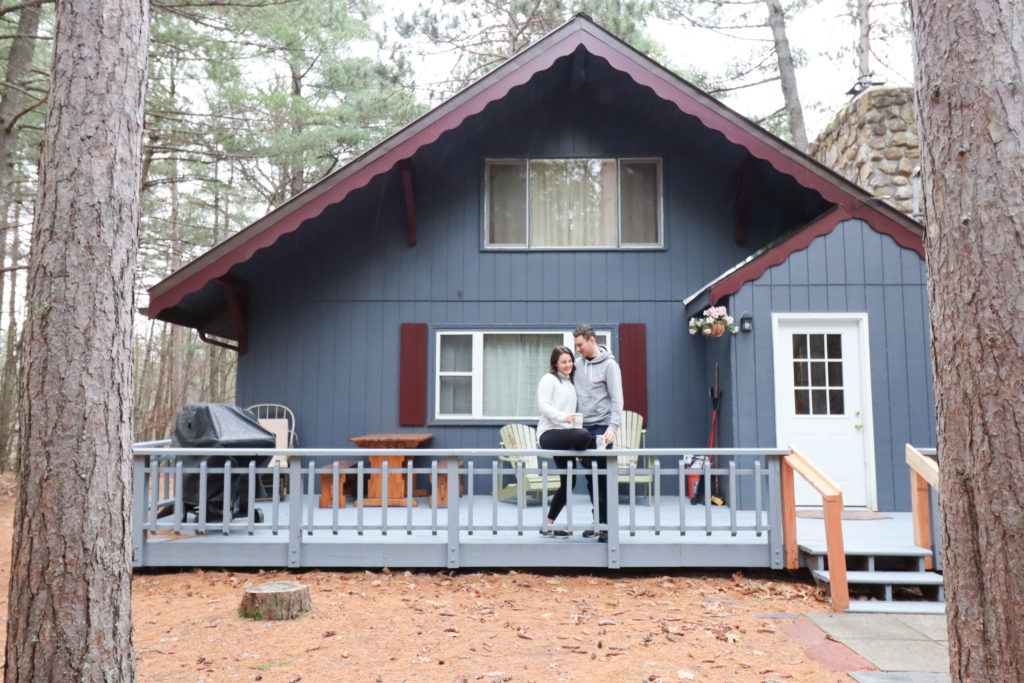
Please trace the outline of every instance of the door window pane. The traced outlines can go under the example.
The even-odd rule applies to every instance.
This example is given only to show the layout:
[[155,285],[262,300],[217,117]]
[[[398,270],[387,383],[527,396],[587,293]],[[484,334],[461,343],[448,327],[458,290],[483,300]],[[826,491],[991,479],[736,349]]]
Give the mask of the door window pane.
[[843,382],[842,366],[842,362],[828,362],[828,383],[832,386],[842,386]]
[[809,385],[809,381],[808,364],[804,362],[794,362],[794,387],[805,387]]
[[825,363],[821,362],[810,362],[811,370],[811,386],[821,387],[826,385],[826,380]]
[[809,396],[809,391],[805,389],[800,389],[794,391],[795,409],[795,413],[798,415],[805,415],[810,413]]
[[842,358],[842,353],[841,334],[829,334],[827,337],[827,354],[829,359],[837,359]]
[[792,334],[793,348],[793,359],[808,358],[807,336],[802,334]]
[[825,358],[825,344],[824,335],[818,334],[809,334],[810,356],[813,359],[820,359]]
[[828,414],[827,405],[827,392],[824,390],[816,390],[811,390],[812,413],[816,415]]
[[841,389],[834,389],[829,391],[829,414],[838,415],[845,414],[844,405],[844,391]]

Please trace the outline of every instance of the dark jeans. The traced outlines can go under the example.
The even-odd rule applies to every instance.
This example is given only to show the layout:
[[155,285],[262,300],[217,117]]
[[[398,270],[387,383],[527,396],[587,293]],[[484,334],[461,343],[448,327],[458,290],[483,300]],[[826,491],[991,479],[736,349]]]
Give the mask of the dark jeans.
[[[581,457],[582,463],[586,471],[586,479],[589,493],[597,511],[598,523],[607,524],[607,485],[604,474],[607,468],[606,456],[594,454]],[[585,425],[583,429],[591,433],[590,449],[596,449],[596,438],[606,432],[609,425]],[[597,463],[598,475],[596,502],[595,500],[594,482],[590,472],[592,462]]]
[[[589,447],[593,440],[593,436],[586,429],[552,429],[544,432],[539,438],[539,444],[542,449],[553,450],[584,450]],[[563,473],[559,475],[561,485],[552,498],[548,513],[548,519],[555,520],[566,504],[568,492],[568,475]],[[557,468],[565,470],[572,458],[568,456],[553,456]]]

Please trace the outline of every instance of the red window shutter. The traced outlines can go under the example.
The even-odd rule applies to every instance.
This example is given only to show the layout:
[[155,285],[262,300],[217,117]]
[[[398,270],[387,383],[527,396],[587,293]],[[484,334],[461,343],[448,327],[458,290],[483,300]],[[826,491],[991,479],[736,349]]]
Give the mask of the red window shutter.
[[647,379],[646,356],[646,325],[642,323],[622,323],[619,327],[619,358],[622,375],[624,409],[636,412],[643,416],[645,424],[647,420]]
[[427,382],[427,325],[423,323],[403,323],[401,327],[400,350],[399,424],[403,426],[421,426],[426,424]]

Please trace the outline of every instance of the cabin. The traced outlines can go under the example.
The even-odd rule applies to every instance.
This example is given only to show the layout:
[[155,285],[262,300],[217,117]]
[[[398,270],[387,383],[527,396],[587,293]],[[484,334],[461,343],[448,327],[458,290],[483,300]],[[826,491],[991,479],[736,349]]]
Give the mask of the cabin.
[[[149,316],[196,329],[203,338],[238,350],[237,404],[282,403],[293,409],[302,447],[336,447],[361,434],[407,430],[432,432],[434,448],[496,447],[500,425],[536,419],[535,387],[553,345],[571,342],[570,331],[581,321],[593,324],[622,366],[626,407],[645,416],[647,447],[708,445],[712,414],[709,387],[720,385],[717,445],[763,447],[795,444],[841,485],[846,505],[886,511],[909,510],[909,471],[903,460],[903,444],[935,445],[922,226],[788,145],[579,15],[474,84],[150,289]],[[717,338],[689,335],[687,322],[709,305],[724,305],[743,330]]]
[[[158,506],[175,505],[174,531],[206,529],[205,512],[189,519],[153,449],[136,449],[136,476],[136,564],[235,564],[295,566],[796,566],[796,546],[782,537],[786,506],[839,502],[799,476],[790,494],[785,484],[795,450],[840,488],[845,507],[901,514],[915,505],[905,446],[933,447],[935,436],[922,225],[766,131],[605,31],[580,14],[461,92],[154,286],[149,293],[149,316],[195,329],[203,339],[238,351],[237,404],[283,403],[293,410],[300,446],[289,467],[294,495],[281,504],[275,470],[272,521],[243,521],[241,542],[225,514],[223,541],[204,540],[201,553],[182,543],[144,544],[146,534],[170,527],[158,521]],[[499,428],[537,422],[536,387],[553,345],[572,345],[572,329],[590,322],[621,363],[626,409],[642,415],[650,460],[637,469],[608,470],[607,485],[628,482],[629,508],[615,500],[608,548],[579,543],[571,555],[522,536],[544,524],[539,511],[527,510],[522,477],[544,479],[542,471],[518,471],[517,506],[501,501]],[[363,476],[347,509],[337,458],[403,490],[396,506],[364,511]],[[727,456],[700,471],[707,485],[720,478],[728,507],[688,505],[686,458],[711,445]],[[430,446],[433,460],[409,459],[407,480],[351,449],[353,441],[380,457],[378,433]],[[725,306],[738,330],[718,336],[690,333],[690,321],[711,306]],[[591,523],[586,494],[570,507],[568,530]],[[435,489],[448,473],[447,502],[414,496]],[[654,479],[645,505],[637,505],[637,481]],[[392,535],[366,540],[366,528],[419,540],[401,545]]]

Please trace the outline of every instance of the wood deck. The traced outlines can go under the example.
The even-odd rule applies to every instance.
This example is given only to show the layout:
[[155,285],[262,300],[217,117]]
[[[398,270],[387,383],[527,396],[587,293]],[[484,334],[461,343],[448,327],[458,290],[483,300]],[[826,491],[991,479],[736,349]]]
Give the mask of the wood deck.
[[[649,499],[634,483],[619,486],[616,456],[631,452],[608,451],[608,476],[598,478],[609,490],[608,543],[581,536],[583,531],[595,528],[591,502],[580,480],[555,527],[571,530],[566,539],[542,537],[547,506],[522,494],[500,502],[496,456],[503,450],[429,452],[430,466],[407,469],[435,491],[441,478],[458,475],[464,491],[449,486],[449,506],[439,506],[432,496],[414,497],[415,505],[372,507],[359,505],[366,493],[360,486],[344,507],[320,508],[317,484],[332,460],[360,458],[367,449],[291,450],[291,466],[276,475],[288,474],[291,496],[268,501],[255,501],[255,477],[272,471],[252,465],[244,469],[209,468],[203,456],[233,454],[226,448],[204,452],[137,448],[135,458],[134,566],[142,567],[433,567],[442,568],[561,567],[602,568],[679,567],[784,568],[785,558],[780,490],[780,458],[789,451],[774,449],[715,449],[722,465],[698,471],[704,477],[719,476],[727,492],[745,490],[745,495],[727,496],[728,506],[694,505],[677,493],[692,470],[679,467],[683,454],[706,452],[710,449],[661,449],[651,469],[634,471],[654,474],[655,483]],[[208,518],[207,507],[184,505],[181,484],[186,476],[202,472],[210,482],[218,478],[247,477],[251,512],[225,522]],[[888,520],[843,521],[843,535],[851,547],[859,542],[912,544],[910,514],[892,514]],[[797,519],[798,544],[824,542],[824,521]],[[358,475],[388,474],[359,462]],[[406,491],[390,492],[405,499],[413,486]],[[205,485],[198,494],[206,501]]]

